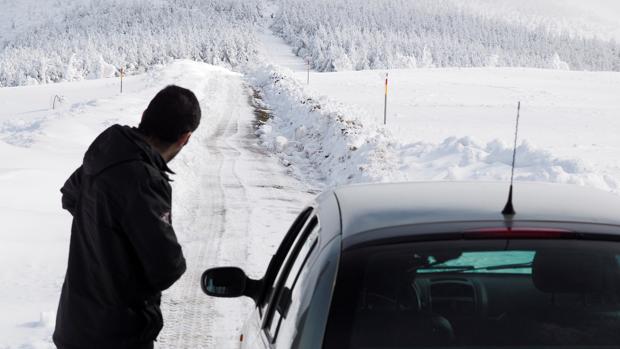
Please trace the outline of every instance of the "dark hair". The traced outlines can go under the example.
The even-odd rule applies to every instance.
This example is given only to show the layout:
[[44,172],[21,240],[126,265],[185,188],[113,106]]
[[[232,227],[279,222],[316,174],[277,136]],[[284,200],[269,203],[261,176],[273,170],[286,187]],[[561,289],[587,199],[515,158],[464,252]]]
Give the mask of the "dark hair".
[[164,143],[174,143],[180,138],[183,133],[195,131],[199,124],[201,117],[201,111],[198,100],[192,91],[173,85],[169,85],[163,89],[153,98],[144,112],[140,123],[138,129],[147,136],[152,137]]

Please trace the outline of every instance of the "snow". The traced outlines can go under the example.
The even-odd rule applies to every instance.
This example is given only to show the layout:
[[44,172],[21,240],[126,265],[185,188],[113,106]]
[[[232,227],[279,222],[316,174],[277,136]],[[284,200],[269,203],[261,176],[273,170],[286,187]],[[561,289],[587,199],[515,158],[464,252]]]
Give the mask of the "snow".
[[574,35],[589,37],[596,37],[608,40],[613,39],[620,40],[620,22],[618,18],[620,11],[620,3],[615,0],[593,0],[585,2],[581,0],[524,0],[517,2],[509,0],[468,0],[461,2],[464,6],[490,17],[499,18],[506,21],[521,23],[531,28],[542,26],[557,32],[567,31]]
[[[204,296],[197,285],[201,272],[210,266],[239,265],[253,277],[260,277],[283,232],[317,190],[348,183],[417,180],[505,180],[509,179],[517,101],[522,101],[516,180],[571,183],[620,193],[620,141],[616,134],[620,127],[620,73],[495,67],[503,65],[499,56],[485,57],[486,68],[423,68],[434,64],[431,49],[422,47],[417,69],[372,70],[319,73],[312,68],[307,86],[307,65],[283,39],[256,24],[279,10],[272,2],[213,0],[202,7],[227,13],[221,24],[205,26],[200,16],[185,19],[201,24],[188,42],[154,35],[130,46],[138,53],[141,46],[172,45],[172,53],[164,57],[156,50],[134,61],[135,74],[124,79],[124,94],[119,93],[119,78],[113,78],[112,66],[131,62],[115,53],[103,61],[99,55],[72,58],[71,51],[50,50],[61,61],[50,70],[65,73],[58,80],[42,78],[36,70],[20,76],[19,84],[67,80],[80,81],[0,88],[0,156],[0,209],[4,228],[0,232],[0,348],[50,348],[55,312],[66,265],[71,217],[60,208],[60,186],[81,161],[84,152],[98,133],[114,123],[136,125],[143,109],[158,90],[171,82],[194,90],[202,104],[203,123],[171,167],[178,173],[173,184],[173,222],[188,259],[188,273],[163,296],[166,323],[158,348],[233,348],[237,343],[239,329],[252,304],[248,299],[221,300]],[[467,5],[482,15],[506,21],[513,14],[519,26],[545,22],[561,31],[576,23],[579,14],[589,12],[571,33],[611,38],[617,33],[617,2],[608,0],[578,1],[526,1],[531,7],[520,7],[507,0],[471,0]],[[114,6],[136,10],[150,3],[139,0],[127,2],[0,0],[0,43],[19,42],[39,28],[55,36],[64,23],[79,32],[93,17],[64,17],[68,13],[91,8],[103,12]],[[236,65],[237,73],[222,67],[172,58],[187,57],[227,65],[218,58],[224,52],[233,60],[251,59],[250,65]],[[194,51],[201,43],[200,32],[225,50],[204,57]],[[384,73],[390,74],[387,125],[383,126]],[[259,128],[248,99],[272,116]],[[562,55],[549,55],[553,68],[570,68]],[[45,61],[44,56],[17,50],[11,57],[27,54],[30,59]],[[12,65],[3,73],[28,72],[25,68]],[[157,1],[152,18],[158,18],[164,1]],[[174,0],[190,7],[199,2]],[[10,61],[0,58],[0,66]]]
[[[0,86],[15,86],[42,83],[102,78],[120,75],[121,67],[130,74],[143,72],[159,64],[168,63],[174,59],[183,58],[231,67],[240,66],[255,58],[254,29],[260,17],[260,0],[161,0],[155,1],[133,0],[127,1],[111,0],[105,1],[83,0],[77,2],[65,0],[32,2],[28,0],[22,4],[20,0],[3,0],[8,11],[0,11],[0,29],[5,26],[6,34],[0,33]],[[25,19],[24,12],[33,16]]]
[[396,0],[387,7],[382,2],[345,0],[308,2],[302,0],[280,1],[281,11],[273,11],[274,3],[264,0],[132,0],[128,1],[60,0],[0,0],[0,86],[15,86],[118,76],[122,67],[130,74],[143,72],[157,65],[184,58],[240,69],[257,61],[256,35],[261,23],[273,13],[276,19],[274,28],[296,48],[298,55],[312,57],[312,64],[321,71],[397,67],[463,66],[505,66],[556,67],[584,70],[619,70],[620,64],[617,58],[618,46],[606,41],[620,38],[619,7],[613,0],[573,1],[567,6],[564,1],[554,0],[539,1],[531,0],[515,5],[514,1],[461,0],[411,1]]
[[[251,308],[249,300],[217,301],[201,293],[197,279],[205,268],[223,265],[239,265],[255,278],[260,276],[283,234],[314,192],[312,188],[291,178],[277,160],[264,154],[252,138],[254,115],[243,94],[248,93],[241,76],[226,69],[189,61],[178,61],[166,67],[160,67],[147,74],[132,76],[125,79],[124,94],[119,94],[119,79],[103,79],[35,86],[0,89],[0,99],[4,106],[0,112],[0,154],[5,161],[0,165],[0,206],[4,226],[0,233],[0,309],[0,348],[52,348],[51,340],[57,304],[66,266],[71,219],[68,213],[61,210],[59,189],[70,174],[80,163],[85,150],[99,132],[114,123],[136,125],[143,110],[158,90],[171,82],[192,89],[200,100],[203,113],[203,122],[187,146],[170,165],[177,172],[173,186],[173,208],[174,224],[188,260],[188,272],[173,288],[164,293],[164,310],[167,324],[159,340],[160,348],[198,347],[210,342],[219,348],[232,347],[238,335],[238,330]],[[50,97],[56,94],[65,95],[65,102],[52,111]]]
[[[554,1],[540,2],[530,1],[527,5],[499,0],[488,6],[486,2],[455,0],[393,0],[389,2],[364,0],[318,0],[310,2],[302,0],[281,0],[271,28],[294,48],[296,55],[310,60],[313,67],[320,71],[339,71],[396,68],[463,67],[482,67],[489,66],[551,68],[598,71],[620,71],[620,58],[616,55],[620,48],[608,35],[602,37],[591,35],[592,29],[580,31],[575,25],[579,7],[574,6],[571,18],[565,18],[558,15],[567,11],[552,11],[565,5]],[[530,9],[544,8],[551,14],[544,16]],[[620,29],[616,18],[615,29]],[[603,28],[596,32],[607,33]],[[516,6],[520,11],[512,11]]]
[[275,63],[282,62],[283,67],[273,66],[256,75],[254,83],[263,93],[263,99],[275,115],[268,123],[269,131],[258,133],[267,148],[280,135],[299,145],[284,152],[276,152],[285,164],[292,164],[299,177],[325,187],[355,182],[417,180],[508,180],[510,173],[517,101],[522,102],[519,146],[517,150],[516,180],[544,181],[584,185],[618,193],[620,173],[620,144],[614,130],[619,129],[620,100],[616,97],[620,87],[620,74],[612,72],[578,72],[516,68],[457,68],[389,70],[388,125],[383,127],[384,80],[386,71],[370,70],[353,72],[311,73],[310,85],[306,86],[306,71],[300,69],[300,59],[293,61],[294,53],[280,40],[269,38],[263,42],[265,54]]
[[[103,123],[114,117],[104,108],[97,113],[90,104],[94,104],[97,96],[113,96],[117,91],[116,81],[102,80],[76,84],[63,84],[21,88],[0,89],[0,99],[3,105],[0,115],[0,153],[5,160],[0,167],[0,201],[3,213],[3,228],[0,234],[0,262],[2,266],[0,277],[0,305],[3,314],[0,318],[0,346],[17,347],[22,343],[27,347],[40,347],[47,339],[53,328],[53,320],[55,312],[66,264],[70,224],[70,217],[59,209],[60,197],[59,188],[76,166],[96,131],[104,128]],[[56,110],[51,110],[50,97],[61,92],[72,100]],[[124,99],[120,103],[129,102]]]

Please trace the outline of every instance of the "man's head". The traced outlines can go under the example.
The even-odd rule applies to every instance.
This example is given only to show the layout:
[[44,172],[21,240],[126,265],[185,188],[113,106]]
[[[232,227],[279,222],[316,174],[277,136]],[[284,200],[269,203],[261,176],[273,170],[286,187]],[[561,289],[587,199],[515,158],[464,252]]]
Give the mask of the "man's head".
[[197,98],[190,90],[173,85],[169,85],[162,90],[153,98],[144,112],[138,128],[146,137],[149,143],[157,149],[162,155],[166,162],[170,161],[187,143],[193,131],[197,130],[201,117],[201,110]]

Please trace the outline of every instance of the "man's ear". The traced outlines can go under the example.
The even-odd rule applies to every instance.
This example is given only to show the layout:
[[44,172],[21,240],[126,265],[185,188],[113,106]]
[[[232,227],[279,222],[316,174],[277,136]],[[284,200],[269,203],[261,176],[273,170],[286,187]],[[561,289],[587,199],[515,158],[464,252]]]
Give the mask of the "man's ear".
[[182,134],[177,142],[177,145],[182,146],[188,145],[187,144],[192,134],[192,131]]

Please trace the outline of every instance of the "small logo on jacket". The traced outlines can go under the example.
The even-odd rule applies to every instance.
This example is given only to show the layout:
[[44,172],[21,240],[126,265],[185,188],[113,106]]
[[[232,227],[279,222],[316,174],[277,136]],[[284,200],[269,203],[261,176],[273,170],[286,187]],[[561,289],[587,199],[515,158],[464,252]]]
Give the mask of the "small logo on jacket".
[[169,225],[171,225],[171,212],[169,211],[162,213],[159,218],[160,218],[161,221]]

